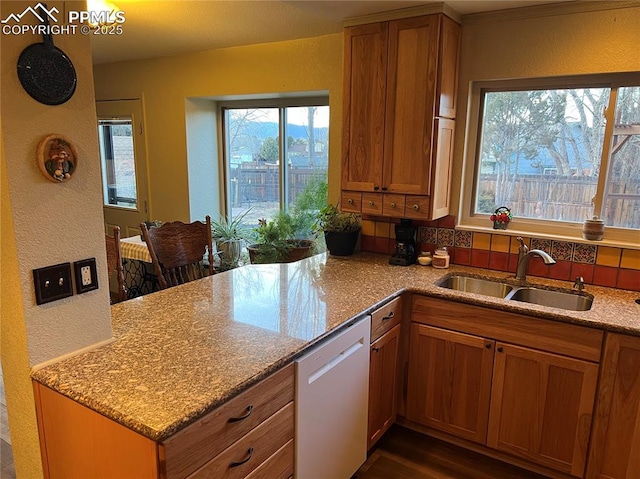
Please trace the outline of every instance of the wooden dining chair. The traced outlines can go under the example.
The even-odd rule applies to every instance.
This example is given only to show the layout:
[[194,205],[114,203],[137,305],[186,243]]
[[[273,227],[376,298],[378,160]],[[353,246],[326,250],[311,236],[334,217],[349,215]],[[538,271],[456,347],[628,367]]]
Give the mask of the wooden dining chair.
[[105,233],[105,237],[107,258],[107,267],[109,276],[115,274],[118,286],[116,300],[115,302],[120,302],[127,299],[127,293],[124,281],[124,273],[122,257],[120,245],[120,228],[116,225],[113,230],[113,237]]
[[[191,281],[206,276],[205,271],[210,275],[214,274],[211,223],[210,217],[206,216],[205,224],[199,221],[187,224],[180,222],[174,222],[166,223],[159,227],[148,228],[143,222],[140,226],[152,260],[154,271],[157,276],[160,289],[164,289]],[[206,253],[208,266],[203,260]]]

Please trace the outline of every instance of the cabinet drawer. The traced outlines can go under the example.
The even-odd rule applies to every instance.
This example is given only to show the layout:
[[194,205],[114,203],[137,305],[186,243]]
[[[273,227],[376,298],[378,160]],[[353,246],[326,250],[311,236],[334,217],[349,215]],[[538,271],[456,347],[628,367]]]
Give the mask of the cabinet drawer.
[[427,196],[407,196],[405,202],[404,217],[409,218],[420,219],[424,219],[429,216],[430,198]]
[[396,325],[400,323],[402,315],[402,297],[398,297],[372,313],[371,322],[371,341],[372,343]]
[[267,478],[272,479],[287,479],[293,476],[294,470],[294,453],[293,438],[282,447],[268,459],[246,477],[246,479],[263,479]]
[[207,478],[226,479],[237,479],[244,478],[270,458],[284,445],[293,439],[294,429],[294,407],[292,401],[275,414],[218,455],[189,477],[189,479],[203,479]]
[[348,191],[343,191],[341,197],[341,202],[340,207],[342,211],[349,212],[360,213],[362,209],[362,193],[358,192]]
[[362,213],[378,215],[382,215],[383,208],[382,207],[382,195],[374,193],[362,193]]
[[603,331],[555,321],[530,317],[525,315],[465,304],[418,295],[413,295],[411,321],[498,340],[587,360],[599,363],[603,339]]
[[184,429],[169,438],[162,444],[160,453],[164,455],[167,479],[184,478],[213,458],[294,399],[294,365],[292,364],[273,374]]
[[383,205],[382,207],[384,216],[399,217],[403,217],[404,213],[405,205],[405,195],[397,194],[383,194]]

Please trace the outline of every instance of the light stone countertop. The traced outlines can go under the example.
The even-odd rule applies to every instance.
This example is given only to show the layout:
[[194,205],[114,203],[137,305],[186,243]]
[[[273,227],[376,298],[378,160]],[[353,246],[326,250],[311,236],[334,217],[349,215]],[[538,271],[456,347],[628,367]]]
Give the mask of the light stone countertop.
[[[575,312],[445,289],[434,284],[448,273],[460,273],[512,280],[513,274],[460,266],[443,269],[415,265],[406,267],[388,265],[388,255],[362,254],[341,258],[322,254],[291,264],[251,265],[111,306],[115,341],[32,372],[33,379],[153,440],[162,441],[300,355],[305,349],[405,291],[422,293],[430,296],[640,336],[640,305],[634,303],[640,293],[587,285],[584,291],[595,296],[592,310]],[[570,282],[529,277],[528,282],[536,286],[571,289]]]

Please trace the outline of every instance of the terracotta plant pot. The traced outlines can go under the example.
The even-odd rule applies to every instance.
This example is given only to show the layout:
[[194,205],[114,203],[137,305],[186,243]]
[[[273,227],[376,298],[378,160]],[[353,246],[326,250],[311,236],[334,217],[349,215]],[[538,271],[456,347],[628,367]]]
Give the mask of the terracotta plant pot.
[[272,262],[288,263],[300,260],[310,256],[312,253],[315,246],[314,242],[311,240],[286,240],[289,242],[293,244],[293,245],[284,258],[280,261],[266,261],[261,258],[261,249],[264,245],[257,244],[246,246],[249,253],[250,262],[253,264]]

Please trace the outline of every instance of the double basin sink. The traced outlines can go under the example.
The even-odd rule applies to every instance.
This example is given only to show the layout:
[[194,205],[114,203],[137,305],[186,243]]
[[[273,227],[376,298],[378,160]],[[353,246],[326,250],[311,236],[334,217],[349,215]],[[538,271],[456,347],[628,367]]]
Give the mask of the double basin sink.
[[497,280],[480,278],[461,275],[452,275],[446,277],[437,284],[439,286],[454,290],[468,292],[482,295],[535,304],[550,307],[574,311],[586,311],[592,308],[593,298],[583,293],[561,290],[544,289],[530,286],[516,286]]

